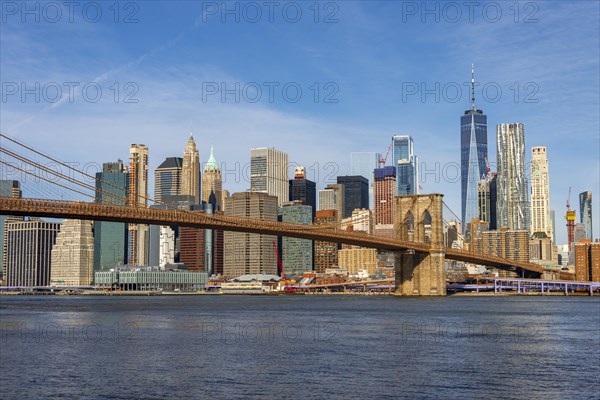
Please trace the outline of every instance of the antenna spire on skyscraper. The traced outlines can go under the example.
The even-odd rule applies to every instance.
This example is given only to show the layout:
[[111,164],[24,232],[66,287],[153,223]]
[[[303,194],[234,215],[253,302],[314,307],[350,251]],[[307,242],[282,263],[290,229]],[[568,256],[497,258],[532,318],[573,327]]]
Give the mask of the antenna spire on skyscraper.
[[472,96],[471,98],[472,108],[473,112],[476,108],[475,103],[475,88],[474,69],[474,64],[472,64],[472,72],[471,91]]

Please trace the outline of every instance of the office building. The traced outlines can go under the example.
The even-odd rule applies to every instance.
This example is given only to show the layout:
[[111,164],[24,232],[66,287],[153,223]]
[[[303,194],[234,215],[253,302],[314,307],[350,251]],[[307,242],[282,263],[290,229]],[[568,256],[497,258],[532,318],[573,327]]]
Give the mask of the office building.
[[531,197],[530,206],[531,226],[530,231],[532,235],[538,233],[544,233],[551,241],[554,236],[550,211],[550,201],[549,180],[548,163],[546,147],[540,146],[532,147],[531,174],[530,172],[531,188]]
[[[129,206],[135,206],[148,207],[148,150],[147,146],[140,144],[132,144],[130,148],[129,187]],[[149,259],[148,249],[149,231],[148,225],[140,224],[129,224],[130,241],[130,245],[129,264],[135,266],[148,265]]]
[[222,181],[222,175],[218,164],[215,158],[213,146],[211,147],[209,158],[203,169],[202,178],[202,199],[205,203],[209,203],[211,194],[215,196],[217,206],[219,210],[222,209],[223,200]]
[[[2,256],[0,259],[0,270],[4,279],[6,278],[5,257],[6,259],[5,234],[5,225],[7,221],[15,221],[22,220],[22,217],[8,216],[4,215],[0,215],[0,248],[3,251]],[[0,196],[5,197],[9,197],[22,198],[22,193],[20,187],[20,182],[16,180],[0,180]]]
[[251,188],[251,192],[256,192],[265,193],[277,197],[279,206],[288,201],[289,201],[288,160],[288,154],[273,148],[252,148],[251,153],[250,178]]
[[496,221],[497,195],[497,185],[496,187],[497,179],[495,173],[491,173],[486,178],[479,181],[477,186],[478,194],[478,219],[487,222],[490,226],[490,230],[495,230],[497,226]]
[[410,195],[419,193],[418,180],[418,158],[414,152],[414,143],[411,136],[401,135],[392,136],[393,148],[393,165],[396,169],[397,195]]
[[537,232],[532,235],[529,243],[530,249],[530,261],[537,264],[550,266],[551,265],[555,265],[558,263],[558,259],[555,256],[554,246],[551,239],[543,232]]
[[[529,230],[511,231],[504,227],[494,231],[482,232],[483,244],[483,253],[489,255],[518,261],[529,262],[530,257],[529,238]],[[501,277],[516,277],[516,273],[511,271],[505,271],[499,270],[498,272]]]
[[55,243],[51,251],[51,263],[50,286],[86,286],[92,284],[94,269],[94,241],[91,221],[65,219],[60,226],[60,232],[57,234]]
[[525,172],[525,132],[523,123],[497,124],[497,165],[498,169],[497,176],[497,228],[506,227],[510,230],[530,230],[528,191],[528,184]]
[[163,201],[164,196],[180,195],[182,191],[181,185],[182,165],[182,158],[178,157],[169,157],[165,159],[155,171],[154,204],[160,205],[165,203]]
[[593,241],[592,210],[592,194],[590,190],[587,190],[579,194],[580,214],[580,223],[583,223],[585,228],[586,234],[586,238]]
[[[278,274],[276,252],[277,236],[227,231],[224,234],[224,269],[223,274],[229,277],[234,277],[247,274]],[[277,221],[278,213],[278,197],[258,192],[235,193],[225,201],[225,215],[261,219],[267,221]]]
[[191,132],[189,138],[184,150],[182,165],[182,169],[181,194],[183,195],[194,196],[194,204],[199,204],[201,200],[201,181],[199,153],[194,139]]
[[396,168],[393,166],[387,166],[382,168],[378,168],[374,170],[374,184],[373,182],[374,200],[375,224],[389,225],[394,223],[394,205],[395,203],[394,198],[396,194]]
[[[288,237],[283,237],[282,242],[282,260],[283,270],[286,276],[290,276],[313,270],[313,240]],[[285,203],[281,209],[282,222],[306,225],[311,225],[313,220],[313,208],[298,200],[293,202]]]
[[474,89],[475,85],[474,72],[474,68],[472,65],[471,96],[471,108],[465,111],[460,120],[461,128],[461,201],[462,221],[463,227],[474,218],[481,218],[478,209],[478,182],[486,177],[488,173],[487,121],[487,117],[482,110],[477,109],[475,103]]
[[368,180],[362,176],[337,176],[337,184],[343,185],[343,191],[344,205],[342,218],[350,217],[355,209],[369,209],[369,199]]
[[328,184],[325,189],[319,191],[319,199],[318,210],[337,210],[336,215],[339,221],[341,221],[345,206],[344,191],[343,185],[339,184]]
[[289,201],[300,201],[304,204],[310,206],[312,209],[312,220],[314,216],[317,209],[316,196],[316,183],[307,179],[306,179],[304,167],[296,167],[295,170],[294,179],[289,180]]
[[[105,270],[127,264],[128,260],[128,225],[125,223],[101,221],[94,221],[94,271]],[[102,204],[127,205],[129,196],[129,187],[130,187],[128,167],[120,159],[116,162],[103,163],[102,172],[96,173],[96,185],[95,202]]]
[[368,234],[373,234],[374,229],[373,218],[373,212],[369,209],[355,209],[350,217],[342,219],[341,224],[341,229],[351,231],[364,232]]
[[[336,266],[338,262],[338,243],[321,241],[314,241],[314,270],[318,273],[324,273],[326,269]],[[327,225],[336,224],[338,220],[337,211],[333,209],[331,210],[323,210],[317,211],[315,218],[315,225]]]
[[350,174],[354,176],[362,176],[368,179],[369,201],[369,205],[374,207],[374,170],[379,168],[379,162],[382,157],[381,154],[374,152],[351,152],[351,169]]
[[51,252],[60,228],[60,223],[48,222],[38,219],[23,221],[7,221],[5,225],[6,273],[6,286],[23,286],[27,287],[38,286],[48,286],[50,282],[51,268]]

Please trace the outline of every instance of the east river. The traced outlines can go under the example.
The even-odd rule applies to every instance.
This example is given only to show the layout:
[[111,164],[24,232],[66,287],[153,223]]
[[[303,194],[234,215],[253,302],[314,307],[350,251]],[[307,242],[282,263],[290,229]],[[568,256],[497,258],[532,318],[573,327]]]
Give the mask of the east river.
[[118,399],[235,398],[245,399],[324,398],[356,399],[373,398],[440,399],[451,398],[553,399],[600,399],[600,297],[481,297],[397,298],[385,296],[205,296],[97,297],[53,296],[0,296],[0,399],[93,398]]

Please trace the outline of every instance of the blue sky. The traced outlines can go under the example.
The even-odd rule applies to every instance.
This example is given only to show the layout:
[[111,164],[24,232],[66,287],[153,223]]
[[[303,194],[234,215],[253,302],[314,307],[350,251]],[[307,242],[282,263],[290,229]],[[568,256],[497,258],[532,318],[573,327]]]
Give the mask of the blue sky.
[[[495,125],[504,122],[524,122],[528,160],[532,146],[547,145],[550,163],[551,207],[556,210],[558,243],[567,241],[563,217],[569,185],[573,187],[572,204],[581,190],[591,189],[594,195],[594,237],[600,237],[600,214],[599,27],[600,3],[594,1],[482,2],[472,12],[461,2],[320,2],[275,2],[272,17],[263,2],[227,2],[224,10],[219,2],[178,2],[142,1],[120,3],[117,16],[112,2],[80,3],[71,16],[63,3],[2,3],[0,36],[1,130],[45,150],[61,160],[84,163],[127,159],[130,143],[148,144],[152,170],[168,156],[181,155],[191,129],[205,162],[212,144],[224,170],[224,187],[232,192],[248,189],[246,174],[251,147],[274,146],[289,153],[291,162],[306,166],[322,188],[331,172],[348,173],[351,151],[385,151],[393,134],[412,134],[422,170],[431,171],[420,179],[425,192],[441,192],[457,214],[460,210],[460,182],[453,167],[460,162],[459,117],[469,105],[468,81],[472,62],[476,69],[476,103],[488,116],[489,159],[495,162]],[[33,89],[39,82],[39,102],[32,94],[22,97],[22,85]],[[221,85],[235,92],[238,83],[239,103],[231,93],[221,99]],[[66,82],[79,83],[69,99]],[[97,86],[103,91],[97,102],[93,102]],[[56,97],[56,86],[61,87],[63,97]],[[293,103],[298,87],[303,94]],[[258,86],[263,96],[255,102]],[[418,94],[407,92],[417,86]],[[423,98],[422,89],[430,90]]]

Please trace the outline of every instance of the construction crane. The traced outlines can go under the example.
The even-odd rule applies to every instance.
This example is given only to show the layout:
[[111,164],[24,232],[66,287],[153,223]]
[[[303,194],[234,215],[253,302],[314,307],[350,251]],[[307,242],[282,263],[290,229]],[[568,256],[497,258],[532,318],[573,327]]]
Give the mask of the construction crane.
[[385,156],[381,156],[378,163],[380,168],[384,167],[386,164],[387,158],[391,149],[393,143],[390,143],[390,144],[387,149]]
[[275,253],[277,257],[278,270],[279,270],[282,280],[286,280],[285,271],[284,273],[282,262],[278,249],[277,245],[275,241],[272,242]]
[[570,205],[571,187],[569,188],[568,196],[566,204],[567,211],[565,216],[567,223],[568,244],[569,252],[571,252],[572,248],[572,244],[574,240],[574,228],[575,224],[576,214],[575,210],[570,210]]

